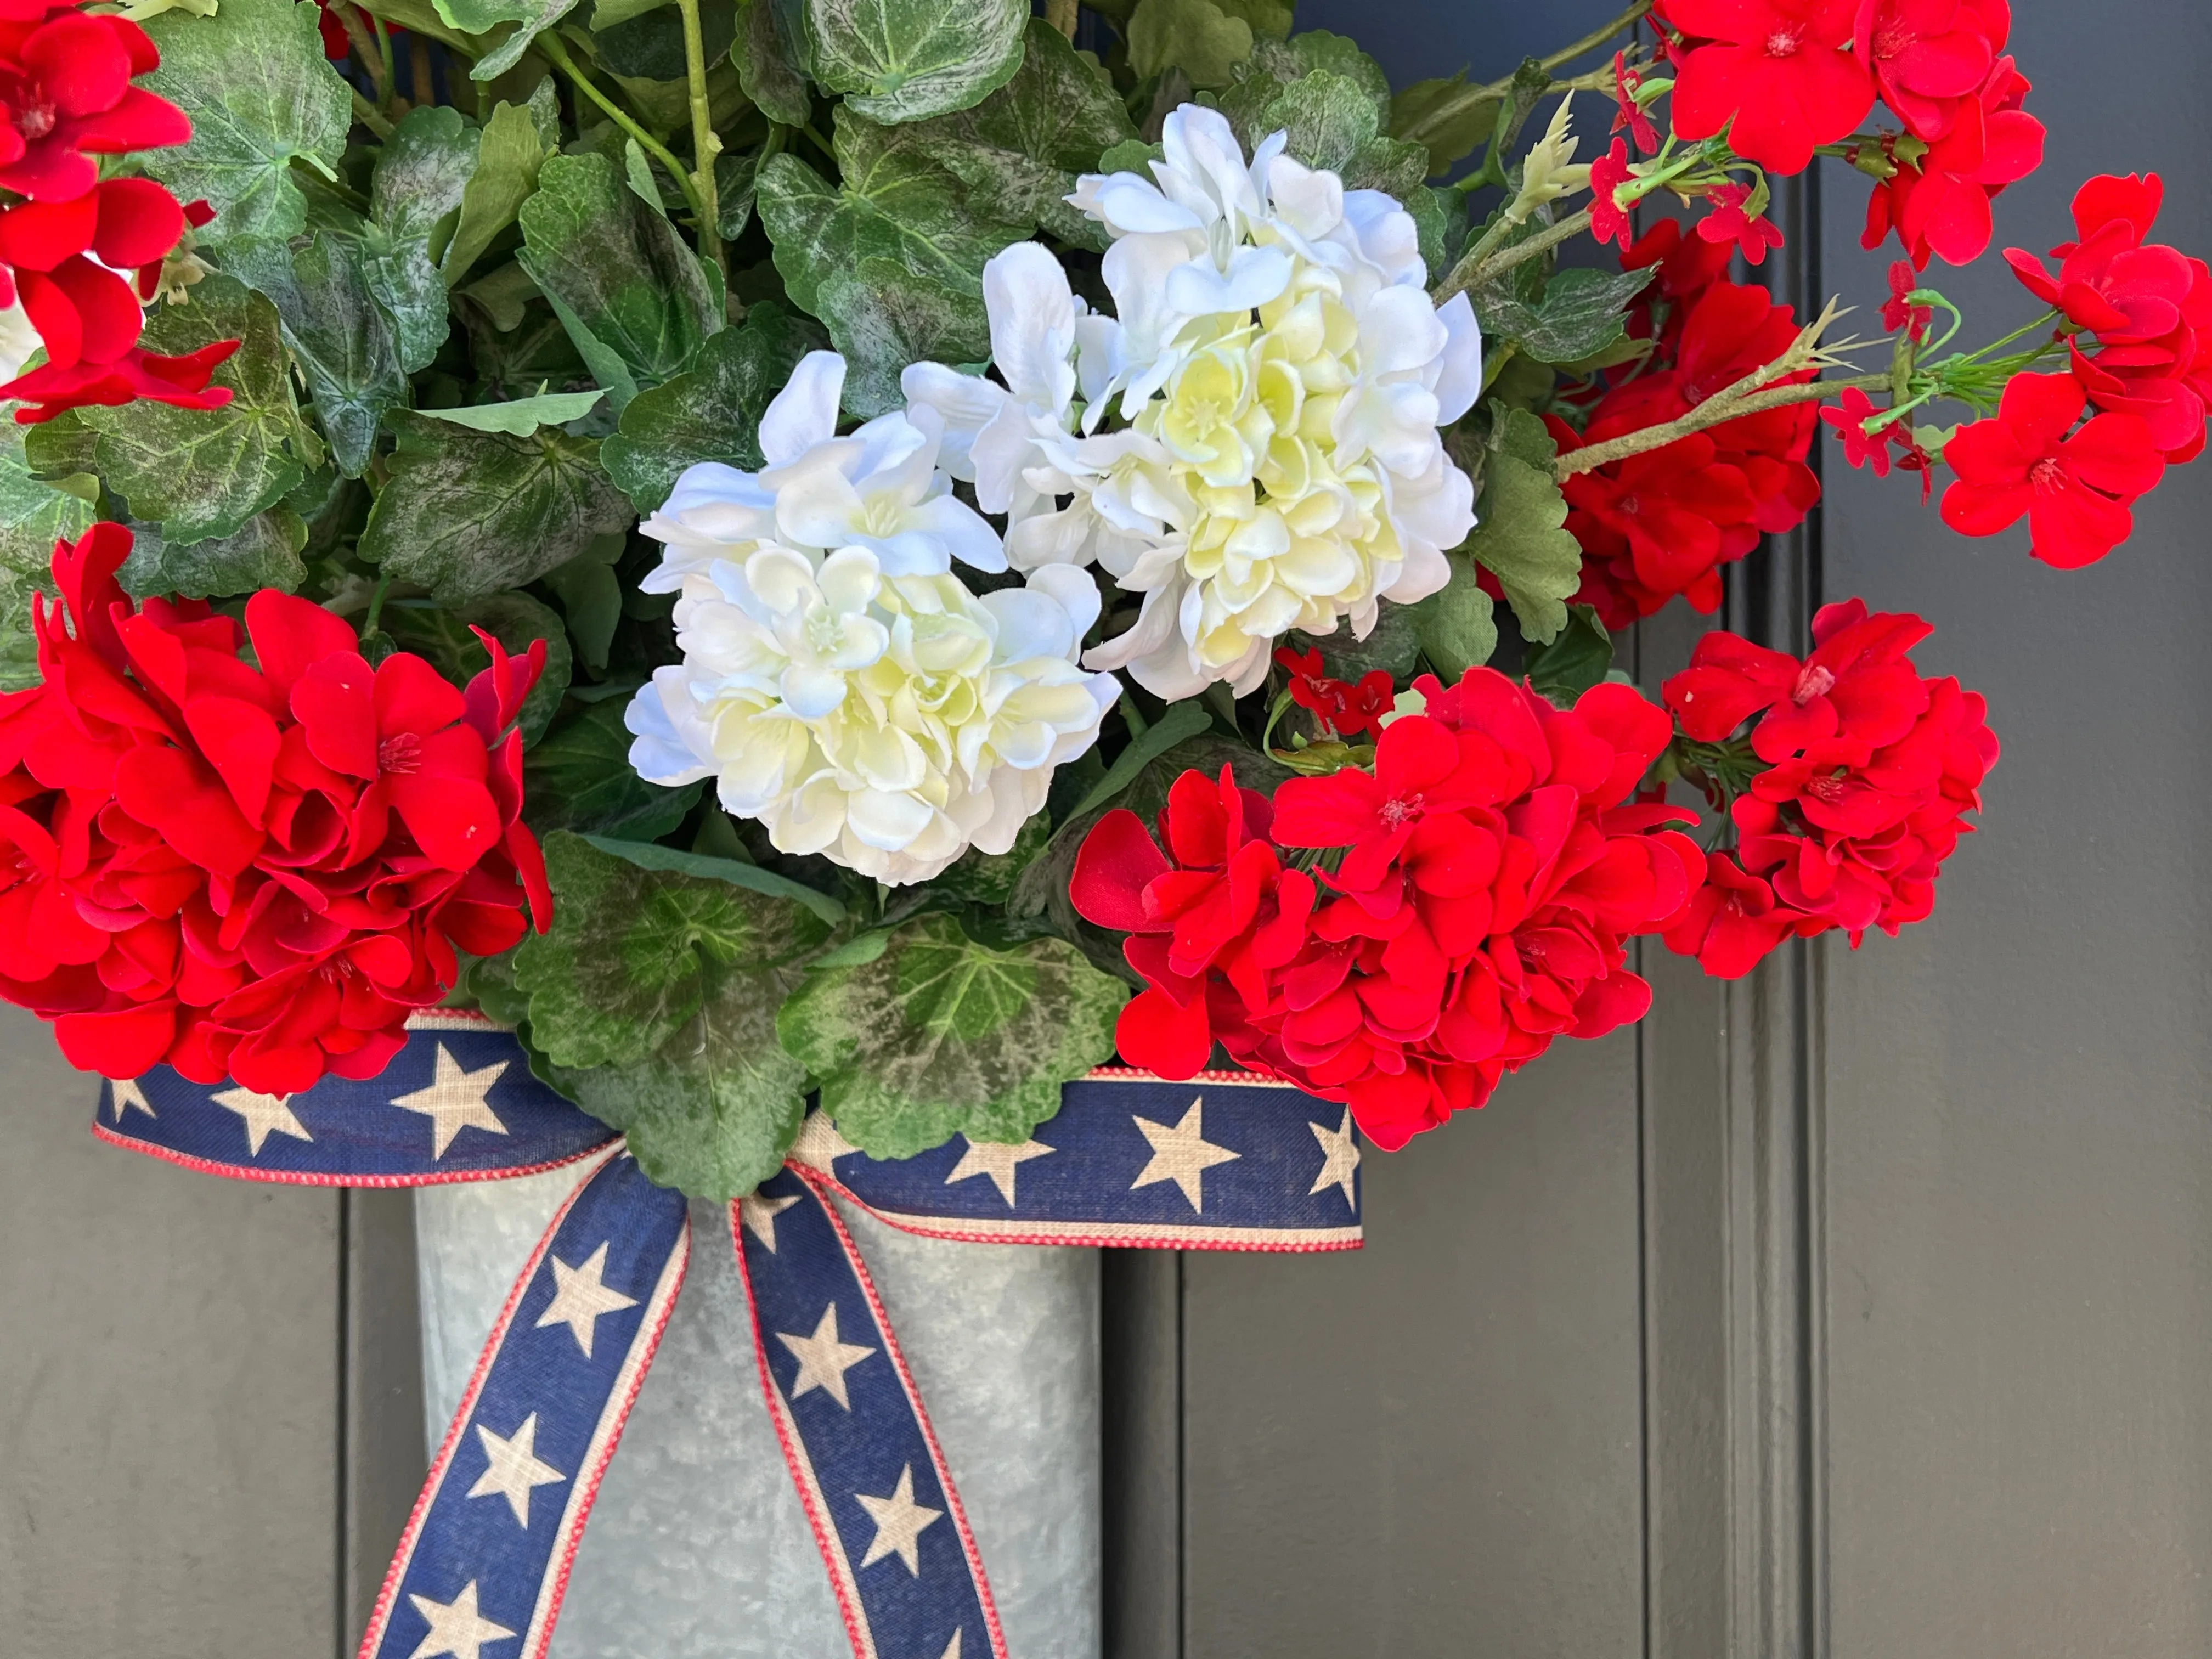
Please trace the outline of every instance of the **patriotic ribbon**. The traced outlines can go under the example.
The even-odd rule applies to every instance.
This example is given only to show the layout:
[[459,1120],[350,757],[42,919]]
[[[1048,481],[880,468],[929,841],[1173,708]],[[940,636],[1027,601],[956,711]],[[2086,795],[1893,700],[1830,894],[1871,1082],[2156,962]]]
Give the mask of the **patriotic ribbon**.
[[[782,1171],[730,1207],[730,1234],[751,1309],[762,1389],[859,1659],[1008,1659],[987,1576],[951,1475],[874,1285],[830,1194],[910,1232],[973,1242],[1288,1251],[1358,1248],[1359,1142],[1346,1110],[1246,1073],[1207,1073],[1182,1083],[1108,1068],[1064,1087],[1062,1110],[1021,1146],[956,1141],[905,1161],[874,1160],[853,1147],[819,1112],[810,1115]],[[329,1079],[291,1097],[191,1083],[163,1066],[135,1081],[104,1083],[94,1132],[105,1140],[208,1173],[291,1184],[392,1187],[508,1178],[574,1164],[582,1175],[523,1268],[493,1328],[418,1499],[359,1650],[360,1659],[544,1659],[590,1508],[679,1292],[691,1242],[684,1199],[647,1181],[612,1132],[536,1079],[514,1036],[471,1014],[441,1011],[416,1017],[408,1045],[374,1081]]]

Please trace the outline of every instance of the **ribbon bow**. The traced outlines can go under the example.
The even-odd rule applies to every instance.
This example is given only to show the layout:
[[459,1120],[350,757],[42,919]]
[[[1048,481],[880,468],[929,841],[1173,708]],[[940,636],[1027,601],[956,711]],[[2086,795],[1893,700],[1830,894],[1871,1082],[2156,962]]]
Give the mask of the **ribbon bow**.
[[[781,1171],[729,1208],[729,1233],[751,1310],[763,1390],[859,1659],[883,1654],[1007,1656],[988,1582],[951,1476],[873,1282],[829,1194],[907,1231],[969,1242],[1281,1251],[1358,1249],[1359,1146],[1347,1113],[1274,1081],[1236,1073],[1175,1082],[1110,1068],[1065,1086],[1061,1111],[1024,1146],[958,1141],[906,1160],[876,1161],[850,1146],[820,1112],[810,1115]],[[591,1505],[676,1301],[691,1246],[687,1201],[647,1180],[614,1133],[536,1079],[514,1036],[475,1015],[446,1011],[416,1017],[404,1049],[372,1081],[330,1078],[292,1097],[192,1084],[167,1067],[104,1087],[94,1131],[104,1140],[234,1179],[316,1185],[400,1187],[510,1178],[574,1164],[584,1171],[521,1271],[489,1337],[415,1507],[359,1650],[360,1659],[485,1659],[484,1648],[520,1637],[521,1659],[544,1659]]]

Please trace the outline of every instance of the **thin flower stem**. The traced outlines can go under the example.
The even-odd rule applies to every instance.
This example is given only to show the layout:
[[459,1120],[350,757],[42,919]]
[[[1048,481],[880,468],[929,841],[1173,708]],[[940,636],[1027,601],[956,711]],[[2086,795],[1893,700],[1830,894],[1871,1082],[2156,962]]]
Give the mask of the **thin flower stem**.
[[565,74],[588,99],[672,175],[695,214],[701,210],[691,179],[680,161],[628,113],[605,94],[578,66],[557,35],[550,31],[538,37],[534,44]]
[[372,131],[379,139],[389,139],[394,131],[394,125],[356,88],[350,88],[352,106],[355,117]]
[[377,631],[382,611],[392,580],[391,574],[380,573],[373,590],[368,610],[360,630],[360,636],[364,640]]
[[1434,291],[1433,298],[1441,303],[1458,293],[1490,280],[1584,231],[1591,222],[1591,210],[1586,207],[1525,240],[1498,251],[1486,251],[1480,241],[1465,255]]
[[[1419,143],[1421,132],[1443,126],[1465,111],[1502,99],[1511,90],[1514,77],[1510,75],[1494,82],[1468,86],[1426,113],[1417,125],[1400,136]],[[1540,67],[1548,71],[1607,42],[1634,25],[1650,10],[1653,0],[1636,0],[1607,24],[1539,60]],[[1576,89],[1596,90],[1610,82],[1610,67],[1571,82]]]
[[361,11],[348,0],[332,0],[332,9],[342,23],[355,52],[371,76],[380,100],[387,96],[389,88],[375,36]]
[[379,102],[388,109],[396,94],[396,69],[393,48],[388,27],[381,18],[373,12],[367,14],[375,36],[381,72],[378,78]]
[[684,44],[696,170],[693,198],[697,214],[696,238],[700,252],[727,276],[727,256],[719,230],[719,201],[714,163],[722,146],[713,128],[707,84],[707,66],[698,0],[678,0]]
[[[1708,428],[1763,410],[1823,399],[1845,389],[1880,390],[1891,385],[1887,374],[1879,374],[1751,390],[1738,397],[1735,387],[1728,388],[1676,420],[1582,447],[1558,457],[1553,465],[1554,476],[1560,481],[1604,465],[1658,448]],[[1737,387],[1757,381],[1771,365],[1737,382]]]

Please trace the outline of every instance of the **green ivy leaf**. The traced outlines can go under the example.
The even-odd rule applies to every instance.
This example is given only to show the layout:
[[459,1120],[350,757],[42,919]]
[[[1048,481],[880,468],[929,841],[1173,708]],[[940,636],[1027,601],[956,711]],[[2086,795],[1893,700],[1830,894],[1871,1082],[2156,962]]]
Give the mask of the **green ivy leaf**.
[[1487,339],[1513,341],[1523,355],[1540,363],[1565,364],[1589,358],[1618,342],[1625,333],[1625,307],[1650,282],[1654,270],[1610,272],[1577,267],[1552,274],[1534,303],[1489,283],[1471,295]]
[[986,219],[1040,226],[1065,241],[1103,249],[1104,230],[1065,202],[1080,174],[1097,171],[1104,151],[1136,138],[1136,131],[1109,77],[1041,17],[1029,22],[1024,61],[1015,77],[974,109],[937,118],[924,128],[930,154],[961,182],[969,209]]
[[1446,556],[1453,571],[1446,587],[1411,608],[1422,648],[1445,683],[1455,683],[1468,668],[1486,663],[1496,650],[1498,636],[1492,598],[1478,586],[1476,572],[1468,555],[1456,551]]
[[[592,24],[595,46],[601,61],[617,76],[659,82],[682,82],[688,74],[681,11],[676,6],[662,4],[611,24],[602,21],[596,11]],[[734,0],[702,0],[699,9],[704,61],[711,66],[732,50],[736,28]]]
[[990,221],[964,206],[958,181],[931,156],[927,134],[911,127],[881,127],[841,107],[835,113],[835,147],[843,181],[833,187],[808,165],[786,151],[761,170],[757,188],[758,211],[773,244],[775,264],[795,305],[820,316],[819,286],[835,270],[853,269],[867,258],[884,258],[951,288],[981,295],[981,269],[991,256],[1028,233],[1024,224]]
[[1253,52],[1254,32],[1248,21],[1210,0],[1140,0],[1130,17],[1126,34],[1131,68],[1143,80],[1171,67],[1181,67],[1195,88],[1208,88],[1227,86],[1237,67]]
[[535,744],[553,719],[570,683],[574,659],[564,628],[551,609],[526,593],[509,591],[449,611],[413,600],[387,603],[380,616],[382,627],[404,649],[427,658],[447,680],[462,686],[489,665],[489,654],[470,630],[474,626],[491,634],[513,655],[520,656],[541,638],[548,645],[544,667],[518,717],[526,746]]
[[1548,644],[1531,646],[1524,661],[1524,673],[1534,689],[1560,708],[1571,708],[1584,691],[1606,680],[1612,673],[1614,653],[1611,636],[1592,606],[1578,605],[1569,607],[1569,620],[1556,638]]
[[439,16],[450,27],[466,35],[483,36],[509,22],[515,26],[476,62],[470,77],[477,82],[493,81],[514,67],[533,40],[573,10],[578,0],[434,0]]
[[1267,110],[1284,89],[1316,70],[1353,82],[1376,107],[1378,124],[1387,122],[1391,98],[1387,75],[1351,40],[1325,31],[1311,31],[1282,40],[1257,40],[1249,58],[1237,69],[1231,83],[1219,94],[1218,107],[1229,119],[1248,152],[1273,128],[1267,125]]
[[358,544],[359,556],[393,578],[423,584],[441,605],[457,605],[526,583],[574,557],[596,536],[624,529],[632,519],[629,506],[599,465],[597,441],[544,428],[528,437],[471,431],[399,410],[386,418],[400,437],[389,481],[378,496]]
[[35,590],[29,579],[11,570],[0,571],[0,691],[15,692],[38,684],[41,679],[32,622],[32,596]]
[[[48,585],[52,555],[57,539],[76,540],[96,517],[94,502],[76,489],[96,496],[99,482],[88,474],[77,474],[75,489],[64,489],[34,473],[27,457],[25,434],[29,429],[10,422],[0,432],[0,569],[15,580],[15,589],[26,580],[42,588]],[[7,600],[0,597],[0,610],[5,610]],[[27,598],[24,613],[27,628]]]
[[605,155],[591,155],[551,156],[541,168],[538,191],[519,210],[526,245],[518,258],[557,313],[617,413],[641,389],[663,383],[678,374],[724,320],[723,296],[665,216],[637,198]]
[[775,1171],[804,1115],[805,1068],[776,1042],[775,1015],[806,958],[817,951],[830,930],[801,905],[708,877],[641,866],[571,835],[555,833],[544,847],[556,902],[552,932],[528,939],[514,956],[514,985],[529,997],[532,1041],[550,1064],[555,1086],[629,1135],[629,1146],[649,1178],[698,1197],[726,1200],[748,1191]]
[[155,526],[136,526],[132,551],[118,574],[122,586],[136,599],[158,594],[191,599],[217,598],[250,592],[265,587],[291,593],[307,580],[307,569],[299,554],[307,540],[307,526],[296,512],[280,505],[254,516],[234,533],[181,544],[166,539]]
[[759,416],[805,355],[826,343],[822,331],[811,319],[787,313],[769,301],[751,307],[741,325],[710,337],[689,370],[663,386],[641,393],[623,412],[619,431],[604,441],[600,460],[642,515],[659,508],[683,471],[698,461],[714,460],[744,470],[756,470],[763,464],[756,440]]
[[161,522],[166,540],[179,544],[231,534],[287,494],[322,456],[295,403],[276,310],[267,300],[227,276],[210,275],[191,288],[188,304],[149,312],[141,342],[150,352],[184,354],[218,340],[239,339],[240,348],[215,372],[212,383],[232,389],[233,399],[218,410],[191,410],[152,402],[79,410],[81,422],[97,433],[97,471],[110,489],[124,497],[134,519]]
[[904,405],[899,375],[905,367],[916,362],[974,362],[988,358],[990,349],[989,322],[981,297],[920,276],[890,259],[869,258],[851,270],[835,270],[819,285],[818,305],[834,344],[848,361],[842,401],[848,412],[865,419]]
[[975,1140],[1018,1141],[1059,1109],[1061,1086],[1112,1055],[1115,1019],[1128,994],[1121,982],[1094,969],[1065,940],[1039,938],[1002,951],[975,943],[950,915],[921,916],[897,929],[874,961],[817,971],[785,1002],[775,1024],[784,1046],[818,1082],[822,1106],[848,1139],[876,1158],[908,1158],[962,1133]]
[[[531,106],[502,102],[497,104],[482,130],[476,167],[462,194],[459,220],[441,261],[441,273],[450,285],[458,282],[515,218],[523,202],[536,190],[545,153]],[[550,77],[540,88],[550,92]]]
[[1495,425],[1486,465],[1476,528],[1465,545],[1464,551],[1496,575],[1526,639],[1541,643],[1552,642],[1568,622],[1565,601],[1580,586],[1581,550],[1574,538],[1563,528],[1568,508],[1551,470],[1557,446],[1537,416],[1492,404]]
[[420,106],[407,112],[385,143],[372,175],[370,217],[397,238],[428,240],[438,222],[460,206],[478,161],[481,135],[450,107]]
[[215,244],[240,235],[289,236],[307,228],[306,199],[289,175],[293,159],[302,159],[330,178],[343,154],[351,118],[349,89],[323,55],[317,6],[305,0],[228,0],[214,16],[195,17],[176,10],[152,19],[145,27],[161,53],[161,64],[142,84],[191,113],[193,136],[182,146],[144,151],[142,165],[185,201],[204,197],[216,211],[216,219],[198,234],[204,243]]
[[540,837],[564,830],[647,841],[673,831],[700,797],[702,781],[670,789],[645,781],[630,767],[628,757],[633,738],[623,723],[626,697],[592,703],[541,739],[526,757],[526,818]]
[[1433,173],[1443,173],[1491,137],[1500,101],[1496,96],[1468,100],[1469,84],[1463,70],[1452,76],[1417,82],[1398,93],[1391,101],[1387,129],[1392,137],[1421,145],[1427,151]]
[[964,0],[951,5],[941,0],[803,0],[803,26],[813,78],[828,91],[846,94],[847,106],[869,119],[891,124],[915,121],[974,106],[1011,78],[1021,63],[1024,26],[1030,9],[1025,0]]
[[744,92],[769,120],[786,125],[805,125],[811,118],[811,100],[798,49],[788,37],[775,0],[743,0],[731,53]]
[[605,394],[601,390],[590,390],[580,392],[542,393],[530,398],[492,404],[417,411],[425,416],[483,433],[498,433],[520,437],[531,436],[540,426],[562,426],[588,415]]
[[585,551],[540,578],[543,584],[560,602],[575,656],[594,675],[605,672],[612,639],[621,618],[623,592],[613,568],[624,554],[626,538],[617,534],[594,538]]

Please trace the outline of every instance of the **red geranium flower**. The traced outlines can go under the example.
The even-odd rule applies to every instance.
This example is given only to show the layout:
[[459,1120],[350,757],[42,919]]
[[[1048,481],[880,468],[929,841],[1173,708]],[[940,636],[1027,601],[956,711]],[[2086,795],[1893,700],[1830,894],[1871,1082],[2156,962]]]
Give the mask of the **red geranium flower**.
[[0,186],[39,201],[60,201],[82,196],[98,181],[97,169],[87,154],[115,154],[183,143],[191,137],[190,122],[173,104],[130,82],[159,66],[159,53],[143,29],[122,17],[69,10],[33,24],[0,22],[0,104],[7,116],[0,129]]
[[1945,446],[1944,459],[1958,477],[1944,495],[1941,509],[1944,521],[1964,535],[1987,536],[2007,529],[2025,514],[2029,519],[2034,556],[2061,568],[2078,568],[2101,558],[2132,532],[2131,502],[2158,483],[2166,465],[2142,420],[2129,414],[2103,413],[2073,430],[2087,402],[2081,386],[2071,375],[2018,374],[2005,387],[1997,416],[1962,427]]
[[1687,669],[1666,681],[1662,696],[1686,736],[1700,742],[1719,742],[1754,715],[1762,716],[1753,735],[1754,753],[1771,763],[1788,759],[1808,744],[1839,736],[1875,748],[1900,738],[1926,706],[1926,693],[1906,654],[1934,630],[1923,618],[1909,614],[1869,614],[1862,600],[1822,606],[1812,624],[1815,649],[1804,661],[1721,631],[1701,637]]
[[1380,732],[1382,721],[1395,708],[1395,688],[1389,674],[1381,670],[1370,671],[1355,686],[1327,676],[1321,651],[1312,648],[1302,653],[1286,647],[1274,652],[1274,660],[1291,675],[1288,690],[1294,702],[1314,714],[1328,735],[1355,736],[1370,730]]
[[1849,387],[1842,393],[1838,405],[1821,408],[1820,419],[1835,430],[1844,441],[1846,464],[1855,468],[1867,465],[1877,477],[1886,477],[1891,468],[1891,444],[1901,436],[1910,442],[1910,434],[1901,422],[1894,422],[1871,434],[1866,430],[1866,422],[1882,412],[1860,387]]
[[1933,307],[1912,304],[1908,296],[1919,287],[1917,274],[1910,260],[1897,260],[1891,264],[1888,273],[1889,296],[1883,305],[1883,326],[1894,331],[1909,333],[1915,342],[1924,340],[1933,319]]
[[[197,1082],[234,1079],[264,1093],[297,1093],[325,1074],[373,1077],[401,1046],[408,1013],[442,1000],[457,975],[456,950],[492,955],[521,938],[526,901],[543,929],[551,903],[537,844],[521,823],[520,738],[512,724],[544,659],[542,641],[520,663],[480,633],[493,665],[463,694],[414,657],[393,656],[372,678],[346,623],[308,601],[264,590],[245,606],[255,667],[241,659],[241,629],[201,602],[128,602],[113,578],[132,544],[123,527],[97,524],[76,546],[58,545],[52,566],[62,603],[33,602],[43,684],[0,702],[0,994],[49,1018],[73,1064],[125,1078],[165,1060]],[[365,772],[358,739],[365,728],[375,744]]]
[[1686,912],[1664,935],[1665,947],[1679,955],[1695,957],[1709,977],[1739,979],[1790,936],[1826,931],[1826,922],[1793,911],[1778,903],[1770,884],[1745,872],[1724,852],[1707,854],[1703,881]]
[[1705,192],[1711,210],[1697,226],[1698,234],[1710,243],[1733,244],[1750,264],[1762,264],[1767,250],[1784,246],[1784,236],[1778,228],[1765,218],[1750,219],[1742,205],[1752,191],[1748,185],[1715,185]]
[[1960,103],[1980,87],[2008,36],[2010,19],[2008,0],[1875,0],[1860,9],[1854,49],[1876,80],[1882,98],[1917,137],[1931,142],[1948,134]]
[[1850,53],[1858,0],[1668,0],[1661,9],[1667,21],[1698,43],[1681,58],[1672,105],[1674,131],[1682,139],[1704,139],[1726,131],[1734,151],[1778,174],[1799,173],[1810,163],[1816,146],[1841,139],[1854,130],[1874,102],[1874,83],[1865,67]]
[[1591,163],[1589,181],[1592,234],[1601,245],[1617,242],[1625,249],[1629,246],[1632,230],[1627,211],[1616,202],[1615,191],[1632,179],[1625,142],[1615,137],[1607,153]]
[[191,354],[172,356],[155,355],[134,345],[114,361],[41,365],[0,386],[0,398],[21,400],[13,416],[21,424],[40,423],[69,410],[87,405],[117,406],[143,398],[198,410],[220,409],[231,399],[230,389],[209,384],[213,372],[239,349],[240,341],[216,342]]
[[2045,129],[2020,107],[2031,85],[2007,57],[1996,62],[1982,88],[1960,105],[1948,133],[1935,141],[1917,164],[1899,161],[1892,178],[1874,186],[1862,246],[1876,247],[1893,228],[1915,267],[1924,270],[1931,253],[1956,266],[1970,263],[1987,248],[1994,227],[1990,202],[2003,189],[2040,166]]
[[1661,343],[1670,350],[1682,332],[1689,313],[1709,289],[1725,277],[1735,249],[1686,234],[1680,221],[1666,217],[1655,222],[1619,256],[1624,270],[1656,267],[1656,276],[1630,304],[1627,332],[1635,338],[1653,338],[1655,307],[1663,304],[1666,311],[1659,331]]
[[1610,131],[1616,134],[1626,129],[1642,154],[1650,155],[1658,149],[1660,143],[1656,128],[1636,95],[1641,85],[1642,74],[1627,67],[1624,52],[1617,52],[1613,64],[1615,84],[1616,112]]

